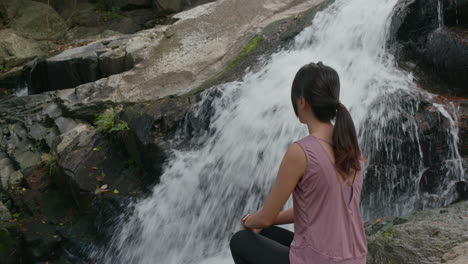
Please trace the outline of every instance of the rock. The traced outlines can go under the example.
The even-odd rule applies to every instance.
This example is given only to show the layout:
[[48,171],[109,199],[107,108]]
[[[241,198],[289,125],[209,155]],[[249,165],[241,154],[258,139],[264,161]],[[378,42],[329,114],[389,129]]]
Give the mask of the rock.
[[65,174],[74,182],[79,190],[85,191],[90,194],[94,194],[96,189],[102,185],[107,184],[111,190],[116,189],[122,194],[135,193],[141,193],[145,188],[140,177],[141,169],[138,164],[127,152],[124,145],[118,137],[111,141],[101,135],[94,130],[89,129],[84,131],[77,137],[60,153],[59,164],[64,170]]
[[25,0],[18,0],[10,5],[10,12],[15,14],[14,19],[11,19],[10,27],[16,31],[20,35],[26,38],[37,40],[39,41],[44,40],[55,40],[63,36],[63,35],[67,29],[66,23],[58,13],[51,7],[49,5],[33,1]]
[[63,134],[73,129],[79,125],[79,123],[72,119],[63,117],[57,117],[59,118],[55,119],[55,123],[61,134]]
[[24,247],[23,238],[21,234],[17,229],[16,225],[3,223],[0,222],[0,258],[2,259],[2,263],[9,264],[15,264],[30,263],[30,259],[28,257],[24,252]]
[[18,35],[18,33],[11,29],[4,29],[0,31],[0,56],[3,60],[2,65],[7,68],[12,68],[16,66],[20,65],[29,60],[37,56],[43,55],[39,44],[36,42]]
[[0,178],[3,189],[8,190],[10,189],[10,178],[12,174],[13,174],[15,170],[13,166],[13,164],[10,159],[6,158],[2,158],[4,159],[0,159]]
[[14,172],[10,175],[9,181],[9,185],[11,189],[18,189],[22,184],[24,178],[22,173],[19,170]]
[[153,0],[155,5],[161,10],[165,12],[173,13],[182,11],[183,9],[197,4],[210,2],[214,0],[209,1],[197,0]]
[[24,233],[25,242],[26,246],[26,251],[31,258],[37,260],[44,260],[53,259],[57,257],[59,249],[60,243],[62,239],[57,232],[55,227],[37,220],[34,220],[26,224],[28,231]]
[[29,134],[34,140],[38,141],[46,137],[48,130],[44,126],[39,123],[35,123],[27,129],[29,129]]
[[104,0],[99,1],[93,0],[93,2],[98,2],[96,7],[102,9],[107,10],[111,10],[112,8],[116,8],[126,10],[140,8],[150,8],[152,5],[151,0]]
[[15,158],[19,165],[22,170],[32,167],[39,164],[41,161],[40,154],[35,152],[29,151],[25,151],[25,152],[15,155]]
[[70,130],[60,136],[61,140],[61,141],[57,147],[57,153],[60,153],[64,151],[75,139],[76,138],[83,132],[91,130],[89,129],[91,128],[87,125],[83,124],[77,126]]
[[448,264],[461,264],[468,263],[468,242],[463,243],[457,246],[452,249],[442,257],[443,261]]
[[31,94],[76,87],[81,84],[97,80],[100,76],[98,70],[98,54],[106,51],[105,45],[104,47],[100,42],[67,50],[58,55],[36,64],[31,71],[31,78],[29,86]]
[[133,61],[132,57],[127,54],[125,50],[120,50],[116,51],[109,51],[100,55],[99,60],[100,61],[99,66],[102,76],[108,76],[120,73],[129,70],[133,67]]
[[67,50],[53,57],[43,61],[37,61],[32,67],[29,84],[30,93],[40,93],[46,91],[58,90],[75,87],[81,84],[92,82],[101,78],[126,71],[133,67],[133,58],[122,49],[112,49],[105,46],[105,44],[109,44],[110,40],[96,42],[83,46]]
[[156,16],[155,12],[153,10],[149,9],[135,9],[137,10],[133,10],[125,12],[125,16],[130,17],[134,22],[135,23],[141,27],[144,27],[148,21],[149,21],[155,18]]
[[[395,52],[402,66],[415,73],[422,87],[430,91],[447,95],[468,96],[468,90],[464,87],[468,85],[468,64],[467,42],[468,36],[465,31],[468,25],[468,13],[463,10],[468,10],[468,1],[443,1],[444,11],[443,20],[439,20],[438,8],[439,0],[400,0],[395,11],[392,21],[392,32]],[[458,18],[458,23],[453,23]]]
[[441,214],[439,209],[418,212],[408,215],[408,222],[394,226],[391,222],[384,223],[381,229],[368,237],[368,244],[369,250],[367,263],[372,264],[381,264],[414,263],[426,264],[441,263],[444,258],[449,258],[457,254],[452,253],[445,255],[454,247],[468,241],[468,217],[465,215],[468,210],[468,202],[461,202],[445,208],[448,212]]
[[[452,155],[452,151],[446,142],[452,139],[451,121],[433,108],[435,104],[451,106],[449,102],[445,102],[421,96],[414,96],[403,91],[392,94],[388,94],[379,99],[369,108],[373,111],[382,111],[383,115],[388,117],[391,110],[398,114],[386,119],[386,123],[382,126],[381,119],[369,119],[363,124],[360,137],[367,139],[367,143],[364,151],[369,158],[367,166],[366,179],[363,184],[361,204],[366,218],[390,215],[399,215],[405,213],[409,205],[408,197],[411,197],[411,210],[420,210],[430,207],[435,207],[453,201],[451,196],[447,197],[441,190],[450,190],[455,191],[455,184],[460,178],[460,174],[451,170],[445,165],[445,160]],[[414,141],[414,134],[403,128],[410,123],[418,128],[418,139]],[[385,137],[380,138],[372,136],[376,129],[385,129]],[[414,164],[421,164],[425,169],[422,173]],[[411,175],[419,175],[417,180]],[[392,179],[384,182],[380,179]],[[406,113],[412,113],[409,117]],[[391,135],[403,135],[397,137]],[[388,164],[399,164],[394,166]],[[379,206],[384,204],[388,206]],[[390,105],[396,106],[391,108]]]
[[428,35],[426,48],[421,59],[428,71],[439,76],[443,80],[456,87],[450,94],[458,96],[468,96],[468,74],[468,35],[461,31],[451,30],[443,28],[445,29],[436,30]]
[[[26,79],[23,67],[15,67],[10,69],[6,72],[0,73],[0,89],[4,89],[8,91],[8,95],[14,93],[18,89],[26,87]],[[3,96],[1,95],[0,95],[1,98]],[[9,58],[13,58],[15,57],[11,57]]]
[[136,23],[135,22],[135,21],[128,17],[122,17],[122,18],[111,21],[106,27],[111,30],[119,32],[123,34],[129,34],[134,33],[142,29],[142,27]]
[[[136,103],[160,99],[172,95],[178,95],[192,91],[196,93],[208,87],[205,82],[219,73],[224,76],[225,69],[233,60],[236,67],[241,60],[235,57],[257,36],[247,29],[252,28],[265,28],[269,23],[291,17],[286,24],[290,26],[282,29],[282,24],[278,23],[266,35],[270,38],[276,40],[274,45],[264,44],[273,52],[281,45],[288,45],[303,25],[309,25],[314,14],[326,5],[318,6],[323,1],[295,1],[294,3],[287,1],[280,4],[271,4],[269,0],[255,1],[238,0],[235,5],[229,1],[219,1],[199,6],[176,15],[181,19],[176,23],[169,26],[158,26],[152,29],[144,30],[130,36],[125,45],[126,51],[134,60],[135,66],[131,70],[76,87],[76,93],[71,94],[69,98],[62,98],[65,106],[72,113],[82,115],[99,105],[108,104],[111,98],[113,103]],[[300,16],[299,22],[293,19],[296,14],[304,12],[304,19]],[[235,69],[239,72],[244,72],[244,64]],[[194,25],[200,25],[198,32],[193,32]],[[256,61],[261,55],[251,57],[251,62]],[[201,26],[208,24],[212,26],[208,27]],[[279,30],[281,38],[277,38]],[[307,12],[303,11],[309,8]]]
[[1,201],[0,202],[0,221],[6,221],[11,220],[11,215],[9,211]]

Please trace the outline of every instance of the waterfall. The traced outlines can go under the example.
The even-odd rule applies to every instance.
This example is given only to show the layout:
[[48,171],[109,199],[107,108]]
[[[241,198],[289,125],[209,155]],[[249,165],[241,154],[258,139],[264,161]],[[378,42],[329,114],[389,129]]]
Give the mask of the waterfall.
[[442,28],[444,25],[444,20],[443,11],[444,13],[443,6],[443,0],[438,0],[438,18],[439,28]]
[[[194,116],[203,115],[205,105],[209,105],[212,113],[209,131],[193,140],[195,148],[188,150],[174,150],[174,157],[167,166],[159,184],[155,186],[151,196],[132,205],[116,230],[110,245],[93,253],[92,257],[100,259],[99,263],[181,264],[186,263],[232,263],[229,256],[228,240],[232,233],[239,229],[239,219],[244,213],[256,211],[262,204],[273,182],[281,159],[289,144],[307,135],[307,128],[300,124],[294,114],[290,100],[290,87],[296,71],[305,63],[321,61],[337,70],[341,79],[341,100],[350,110],[356,124],[369,167],[365,181],[376,185],[368,185],[363,198],[362,209],[367,219],[381,213],[397,215],[423,207],[446,204],[454,199],[453,183],[464,177],[457,148],[457,130],[454,110],[435,103],[428,106],[420,102],[433,102],[433,96],[418,89],[411,74],[398,68],[393,57],[386,49],[393,8],[398,0],[382,0],[377,4],[372,0],[337,0],[324,11],[317,13],[312,24],[297,36],[291,48],[277,52],[265,61],[262,70],[247,73],[242,80],[214,87],[204,93],[204,99],[193,111]],[[447,157],[441,161],[441,182],[431,194],[423,194],[420,185],[427,172],[432,170],[425,162],[425,139],[416,117],[423,107],[434,107],[435,122],[448,122],[449,130],[441,132],[441,140],[448,146]]]

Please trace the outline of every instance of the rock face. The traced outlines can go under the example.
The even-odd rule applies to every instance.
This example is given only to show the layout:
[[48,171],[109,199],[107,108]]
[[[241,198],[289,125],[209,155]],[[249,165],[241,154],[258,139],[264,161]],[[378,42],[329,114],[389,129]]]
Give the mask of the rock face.
[[57,39],[63,35],[67,29],[66,23],[60,15],[50,6],[42,3],[26,0],[20,0],[16,1],[10,1],[9,12],[11,15],[11,22],[10,27],[21,35],[26,38],[37,40],[53,40]]
[[92,44],[68,50],[60,54],[45,60],[35,62],[32,66],[29,79],[29,93],[34,94],[48,91],[72,88],[82,84],[95,81],[102,78],[129,70],[133,67],[133,58],[127,54],[125,48],[119,48],[118,43],[125,43],[122,39],[115,38],[109,40],[92,43]]
[[[65,97],[67,90],[22,97],[10,97],[0,101],[0,235],[4,234],[5,240],[0,241],[0,246],[6,250],[0,252],[9,256],[5,263],[28,263],[40,261],[57,260],[65,256],[63,250],[78,254],[85,249],[84,245],[92,244],[108,238],[112,232],[110,222],[118,219],[132,197],[140,197],[146,194],[158,181],[171,144],[169,140],[173,138],[176,128],[181,124],[192,104],[198,99],[194,97],[170,98],[143,105],[127,106],[122,110],[113,110],[118,120],[128,120],[130,129],[119,132],[101,131],[94,121],[96,114],[87,117],[90,121],[71,116],[65,117],[66,109],[61,97]],[[105,122],[114,122],[106,118]]]
[[372,264],[376,263],[383,264],[415,263],[419,264],[450,263],[466,263],[461,261],[467,260],[468,251],[464,251],[468,237],[468,202],[460,202],[449,207],[417,212],[413,214],[399,218],[393,219],[389,219],[367,226],[368,243],[369,251],[367,263]]
[[393,29],[396,33],[394,41],[398,42],[397,55],[403,63],[403,67],[408,67],[427,81],[422,85],[431,91],[440,92],[445,91],[446,95],[467,96],[468,92],[466,88],[468,84],[468,61],[467,44],[468,36],[466,32],[468,25],[468,1],[443,1],[443,11],[440,17],[438,12],[439,0],[422,1],[418,0],[401,0],[397,6],[393,22]]
[[41,56],[43,53],[40,47],[40,45],[33,41],[20,36],[14,31],[10,29],[0,30],[0,65],[7,68],[11,68],[28,61],[37,56]]

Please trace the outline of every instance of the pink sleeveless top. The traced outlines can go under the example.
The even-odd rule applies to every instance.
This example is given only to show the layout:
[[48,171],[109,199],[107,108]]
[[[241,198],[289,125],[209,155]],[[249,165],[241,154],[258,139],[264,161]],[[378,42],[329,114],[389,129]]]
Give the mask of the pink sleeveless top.
[[367,242],[359,206],[363,179],[363,171],[358,171],[352,186],[347,186],[340,182],[335,165],[317,137],[310,135],[296,142],[300,145],[306,155],[307,163],[305,173],[298,183],[293,193],[294,223],[294,237],[290,250],[290,264],[329,264],[333,263],[348,264],[365,264],[367,255]]

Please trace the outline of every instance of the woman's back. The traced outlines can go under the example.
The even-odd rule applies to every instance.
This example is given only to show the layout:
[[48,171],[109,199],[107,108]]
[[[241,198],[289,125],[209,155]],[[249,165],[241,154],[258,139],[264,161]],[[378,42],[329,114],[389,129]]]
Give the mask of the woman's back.
[[291,264],[304,264],[309,263],[318,264],[331,263],[354,264],[366,264],[367,242],[361,217],[359,205],[363,179],[362,169],[350,178],[352,185],[347,187],[346,182],[341,182],[335,165],[330,155],[317,137],[310,135],[298,141],[306,156],[307,163],[304,175],[297,184],[293,193],[294,211],[294,239],[291,245],[290,260]]

